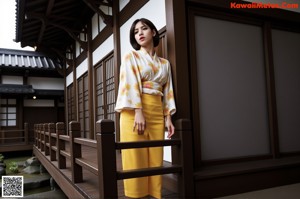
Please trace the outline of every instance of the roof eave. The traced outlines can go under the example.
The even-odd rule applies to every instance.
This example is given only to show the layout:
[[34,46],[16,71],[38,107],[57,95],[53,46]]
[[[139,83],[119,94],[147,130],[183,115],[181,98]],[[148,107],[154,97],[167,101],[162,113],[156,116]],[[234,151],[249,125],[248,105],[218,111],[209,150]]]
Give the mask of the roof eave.
[[[15,35],[16,33],[14,41],[16,42],[20,42],[21,40],[22,35],[22,31],[23,21],[25,17],[25,10],[24,12],[25,8],[25,1],[27,0],[16,0],[16,30]],[[22,42],[21,41],[21,46],[23,47],[25,46],[22,46]]]

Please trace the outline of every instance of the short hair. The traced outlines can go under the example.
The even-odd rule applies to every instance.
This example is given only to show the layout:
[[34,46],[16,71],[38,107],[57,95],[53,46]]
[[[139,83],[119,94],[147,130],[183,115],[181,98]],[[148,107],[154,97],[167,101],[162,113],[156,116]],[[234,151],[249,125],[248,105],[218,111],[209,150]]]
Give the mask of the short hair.
[[157,29],[153,23],[149,20],[144,18],[139,18],[141,19],[136,19],[133,23],[130,29],[130,42],[132,46],[135,50],[139,50],[141,47],[137,42],[135,38],[135,27],[138,22],[142,22],[144,24],[148,25],[150,29],[155,31],[156,33],[154,37],[153,38],[153,43],[154,47],[158,46],[159,42],[159,34]]

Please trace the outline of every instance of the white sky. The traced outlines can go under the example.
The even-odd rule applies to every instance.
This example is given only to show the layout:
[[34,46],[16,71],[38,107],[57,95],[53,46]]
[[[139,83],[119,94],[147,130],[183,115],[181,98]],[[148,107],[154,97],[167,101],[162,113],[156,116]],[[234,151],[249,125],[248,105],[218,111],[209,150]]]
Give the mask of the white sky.
[[21,48],[20,42],[18,43],[14,42],[15,37],[16,33],[16,1],[14,0],[0,0],[0,48],[16,49],[25,50],[34,50],[33,48],[29,47]]

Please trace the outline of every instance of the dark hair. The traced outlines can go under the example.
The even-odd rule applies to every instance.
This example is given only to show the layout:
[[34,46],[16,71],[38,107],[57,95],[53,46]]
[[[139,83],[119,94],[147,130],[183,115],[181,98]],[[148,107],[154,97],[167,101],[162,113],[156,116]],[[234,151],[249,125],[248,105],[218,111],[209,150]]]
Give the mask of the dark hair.
[[135,50],[139,50],[141,46],[138,44],[135,38],[135,27],[138,22],[142,22],[144,24],[148,25],[150,29],[155,31],[156,33],[154,37],[153,38],[153,43],[154,47],[158,46],[159,42],[159,34],[157,29],[153,23],[149,20],[144,18],[139,18],[141,19],[136,19],[133,23],[130,29],[130,42],[132,46]]

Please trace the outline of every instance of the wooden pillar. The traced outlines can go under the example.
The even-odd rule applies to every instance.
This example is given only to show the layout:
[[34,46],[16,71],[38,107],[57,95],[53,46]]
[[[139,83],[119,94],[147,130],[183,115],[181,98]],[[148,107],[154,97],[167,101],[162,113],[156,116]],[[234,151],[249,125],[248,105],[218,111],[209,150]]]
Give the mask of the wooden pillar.
[[71,162],[72,178],[72,182],[74,183],[78,183],[83,181],[83,178],[82,167],[77,164],[76,163],[76,158],[82,157],[81,156],[81,146],[80,144],[76,144],[74,141],[75,138],[80,137],[80,123],[78,122],[73,121],[69,123],[70,146]]
[[65,169],[66,167],[66,157],[61,154],[60,152],[61,150],[65,150],[65,146],[64,141],[60,140],[59,136],[65,134],[65,127],[64,123],[60,122],[59,122],[57,123],[56,124],[56,141],[57,151],[58,167],[60,169]]
[[116,156],[114,126],[114,122],[111,120],[106,119],[97,121],[96,126],[97,138],[98,168],[99,196],[100,199],[107,199],[105,198],[118,199],[117,183]]
[[[117,99],[119,80],[119,74],[121,62],[120,40],[120,32],[119,13],[119,1],[113,1],[112,11],[113,13],[113,29],[114,49],[114,75],[115,95],[115,103]],[[119,141],[120,141],[119,125],[119,113],[117,112],[115,112],[116,116],[115,115],[116,134],[116,140]]]
[[[73,109],[72,112],[73,114],[73,110],[76,114],[75,113],[75,118],[71,118],[71,120],[78,121],[79,119],[78,102],[78,94],[77,87],[78,87],[77,83],[77,79],[76,64],[75,59],[76,61],[76,44],[74,44],[73,53],[72,66],[73,76],[73,89],[74,105],[74,111]],[[69,131],[67,128],[67,136]],[[68,104],[68,101],[65,103]],[[66,120],[69,122],[72,122],[70,121]],[[68,124],[66,127],[68,128]],[[67,98],[66,100],[68,100]],[[73,108],[72,106],[71,108]]]
[[87,27],[87,47],[88,51],[87,51],[88,71],[88,99],[89,123],[89,137],[90,139],[94,139],[94,128],[95,122],[94,117],[95,119],[94,100],[94,85],[94,79],[93,74],[94,76],[93,64],[93,60],[92,35],[92,25],[90,20]]
[[193,151],[192,144],[193,146],[192,135],[192,128],[191,121],[187,119],[180,119],[175,122],[176,135],[180,138],[181,142],[181,144],[178,149],[177,152],[176,157],[174,157],[175,161],[177,160],[179,165],[182,165],[182,171],[178,176],[178,183],[179,189],[178,187],[179,193],[181,198],[194,198],[195,191],[194,189],[193,168]]
[[172,67],[172,71],[174,87],[175,98],[176,98],[177,111],[174,118],[190,118],[190,102],[189,98],[190,94],[189,85],[189,65],[188,58],[187,35],[186,12],[185,14],[186,6],[185,7],[186,0],[165,0],[166,10],[166,18],[167,40],[168,59],[170,62]]

